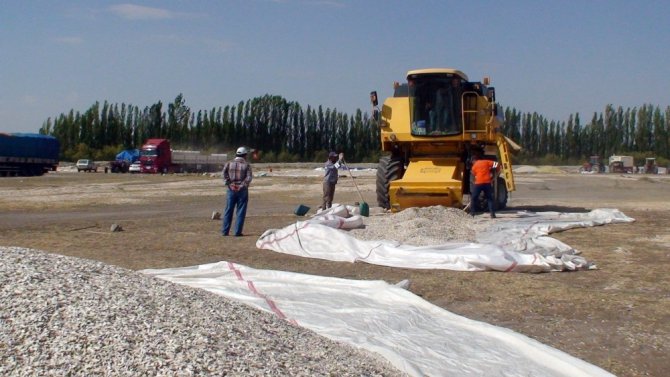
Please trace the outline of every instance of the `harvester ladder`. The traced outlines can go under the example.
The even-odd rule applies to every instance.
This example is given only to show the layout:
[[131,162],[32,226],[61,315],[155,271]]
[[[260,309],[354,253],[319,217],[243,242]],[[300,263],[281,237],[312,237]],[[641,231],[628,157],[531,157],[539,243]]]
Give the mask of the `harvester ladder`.
[[504,176],[505,181],[507,190],[509,192],[515,191],[515,184],[513,176],[512,166],[509,151],[509,147],[507,142],[502,134],[498,133],[497,135],[496,142],[498,147],[502,165],[502,172]]

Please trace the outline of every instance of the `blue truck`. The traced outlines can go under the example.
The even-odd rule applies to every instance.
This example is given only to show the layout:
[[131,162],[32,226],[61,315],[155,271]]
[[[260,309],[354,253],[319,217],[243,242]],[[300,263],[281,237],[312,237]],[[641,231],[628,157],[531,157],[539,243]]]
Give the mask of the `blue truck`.
[[60,143],[56,138],[52,136],[30,133],[0,133],[0,176],[40,176],[49,171],[55,171],[59,162]]

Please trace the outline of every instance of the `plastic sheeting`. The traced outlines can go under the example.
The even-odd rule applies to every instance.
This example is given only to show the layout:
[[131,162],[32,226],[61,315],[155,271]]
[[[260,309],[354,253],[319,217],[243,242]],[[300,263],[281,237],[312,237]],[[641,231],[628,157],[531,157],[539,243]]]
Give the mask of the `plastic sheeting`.
[[137,149],[127,149],[129,150],[124,150],[118,153],[115,157],[116,161],[126,161],[131,162],[131,163],[139,160],[140,155],[140,151]]
[[586,362],[507,329],[468,319],[442,309],[399,287],[380,281],[361,281],[266,270],[258,270],[227,262],[189,267],[158,270],[145,270],[141,272],[177,283],[204,289],[277,315],[292,323],[305,327],[323,336],[380,354],[397,368],[413,376],[612,376],[607,372]]
[[404,245],[392,240],[378,240],[370,241],[357,239],[341,229],[351,229],[359,226],[365,221],[351,208],[337,206],[326,212],[320,213],[315,218],[305,221],[300,221],[280,229],[271,229],[262,234],[255,244],[259,248],[299,256],[336,261],[361,262],[394,267],[424,269],[445,269],[463,271],[480,271],[531,272],[566,271],[595,268],[594,264],[577,255],[578,251],[556,239],[549,237],[548,234],[574,228],[635,221],[616,209],[596,209],[587,213],[531,212],[517,212],[491,222],[489,227],[478,233],[477,243],[446,243],[441,245],[425,246]]

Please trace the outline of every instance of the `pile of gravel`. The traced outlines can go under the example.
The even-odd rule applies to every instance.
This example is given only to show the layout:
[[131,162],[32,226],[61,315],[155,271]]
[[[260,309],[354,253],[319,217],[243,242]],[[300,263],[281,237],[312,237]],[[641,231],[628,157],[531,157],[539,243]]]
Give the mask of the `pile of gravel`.
[[380,357],[330,340],[271,315],[205,291],[175,284],[139,273],[93,261],[13,247],[0,247],[0,376],[93,375],[124,376],[152,375],[283,376],[398,376],[402,374]]
[[377,215],[366,218],[364,229],[351,229],[350,234],[355,238],[365,240],[394,240],[404,244],[419,246],[439,245],[448,242],[475,242],[477,229],[481,227],[480,220],[476,219],[459,209],[440,206],[432,206],[430,207],[416,207],[405,209],[397,213]]

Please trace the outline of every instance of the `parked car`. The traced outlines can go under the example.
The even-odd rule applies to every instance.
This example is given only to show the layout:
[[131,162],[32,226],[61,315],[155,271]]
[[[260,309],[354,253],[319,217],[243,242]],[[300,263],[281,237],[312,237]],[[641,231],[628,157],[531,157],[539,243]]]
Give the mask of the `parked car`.
[[96,163],[92,160],[88,159],[81,159],[77,161],[76,165],[78,172],[84,171],[89,172],[97,172],[98,167]]
[[141,167],[140,162],[133,162],[128,169],[128,172],[131,173],[140,173],[141,171]]

